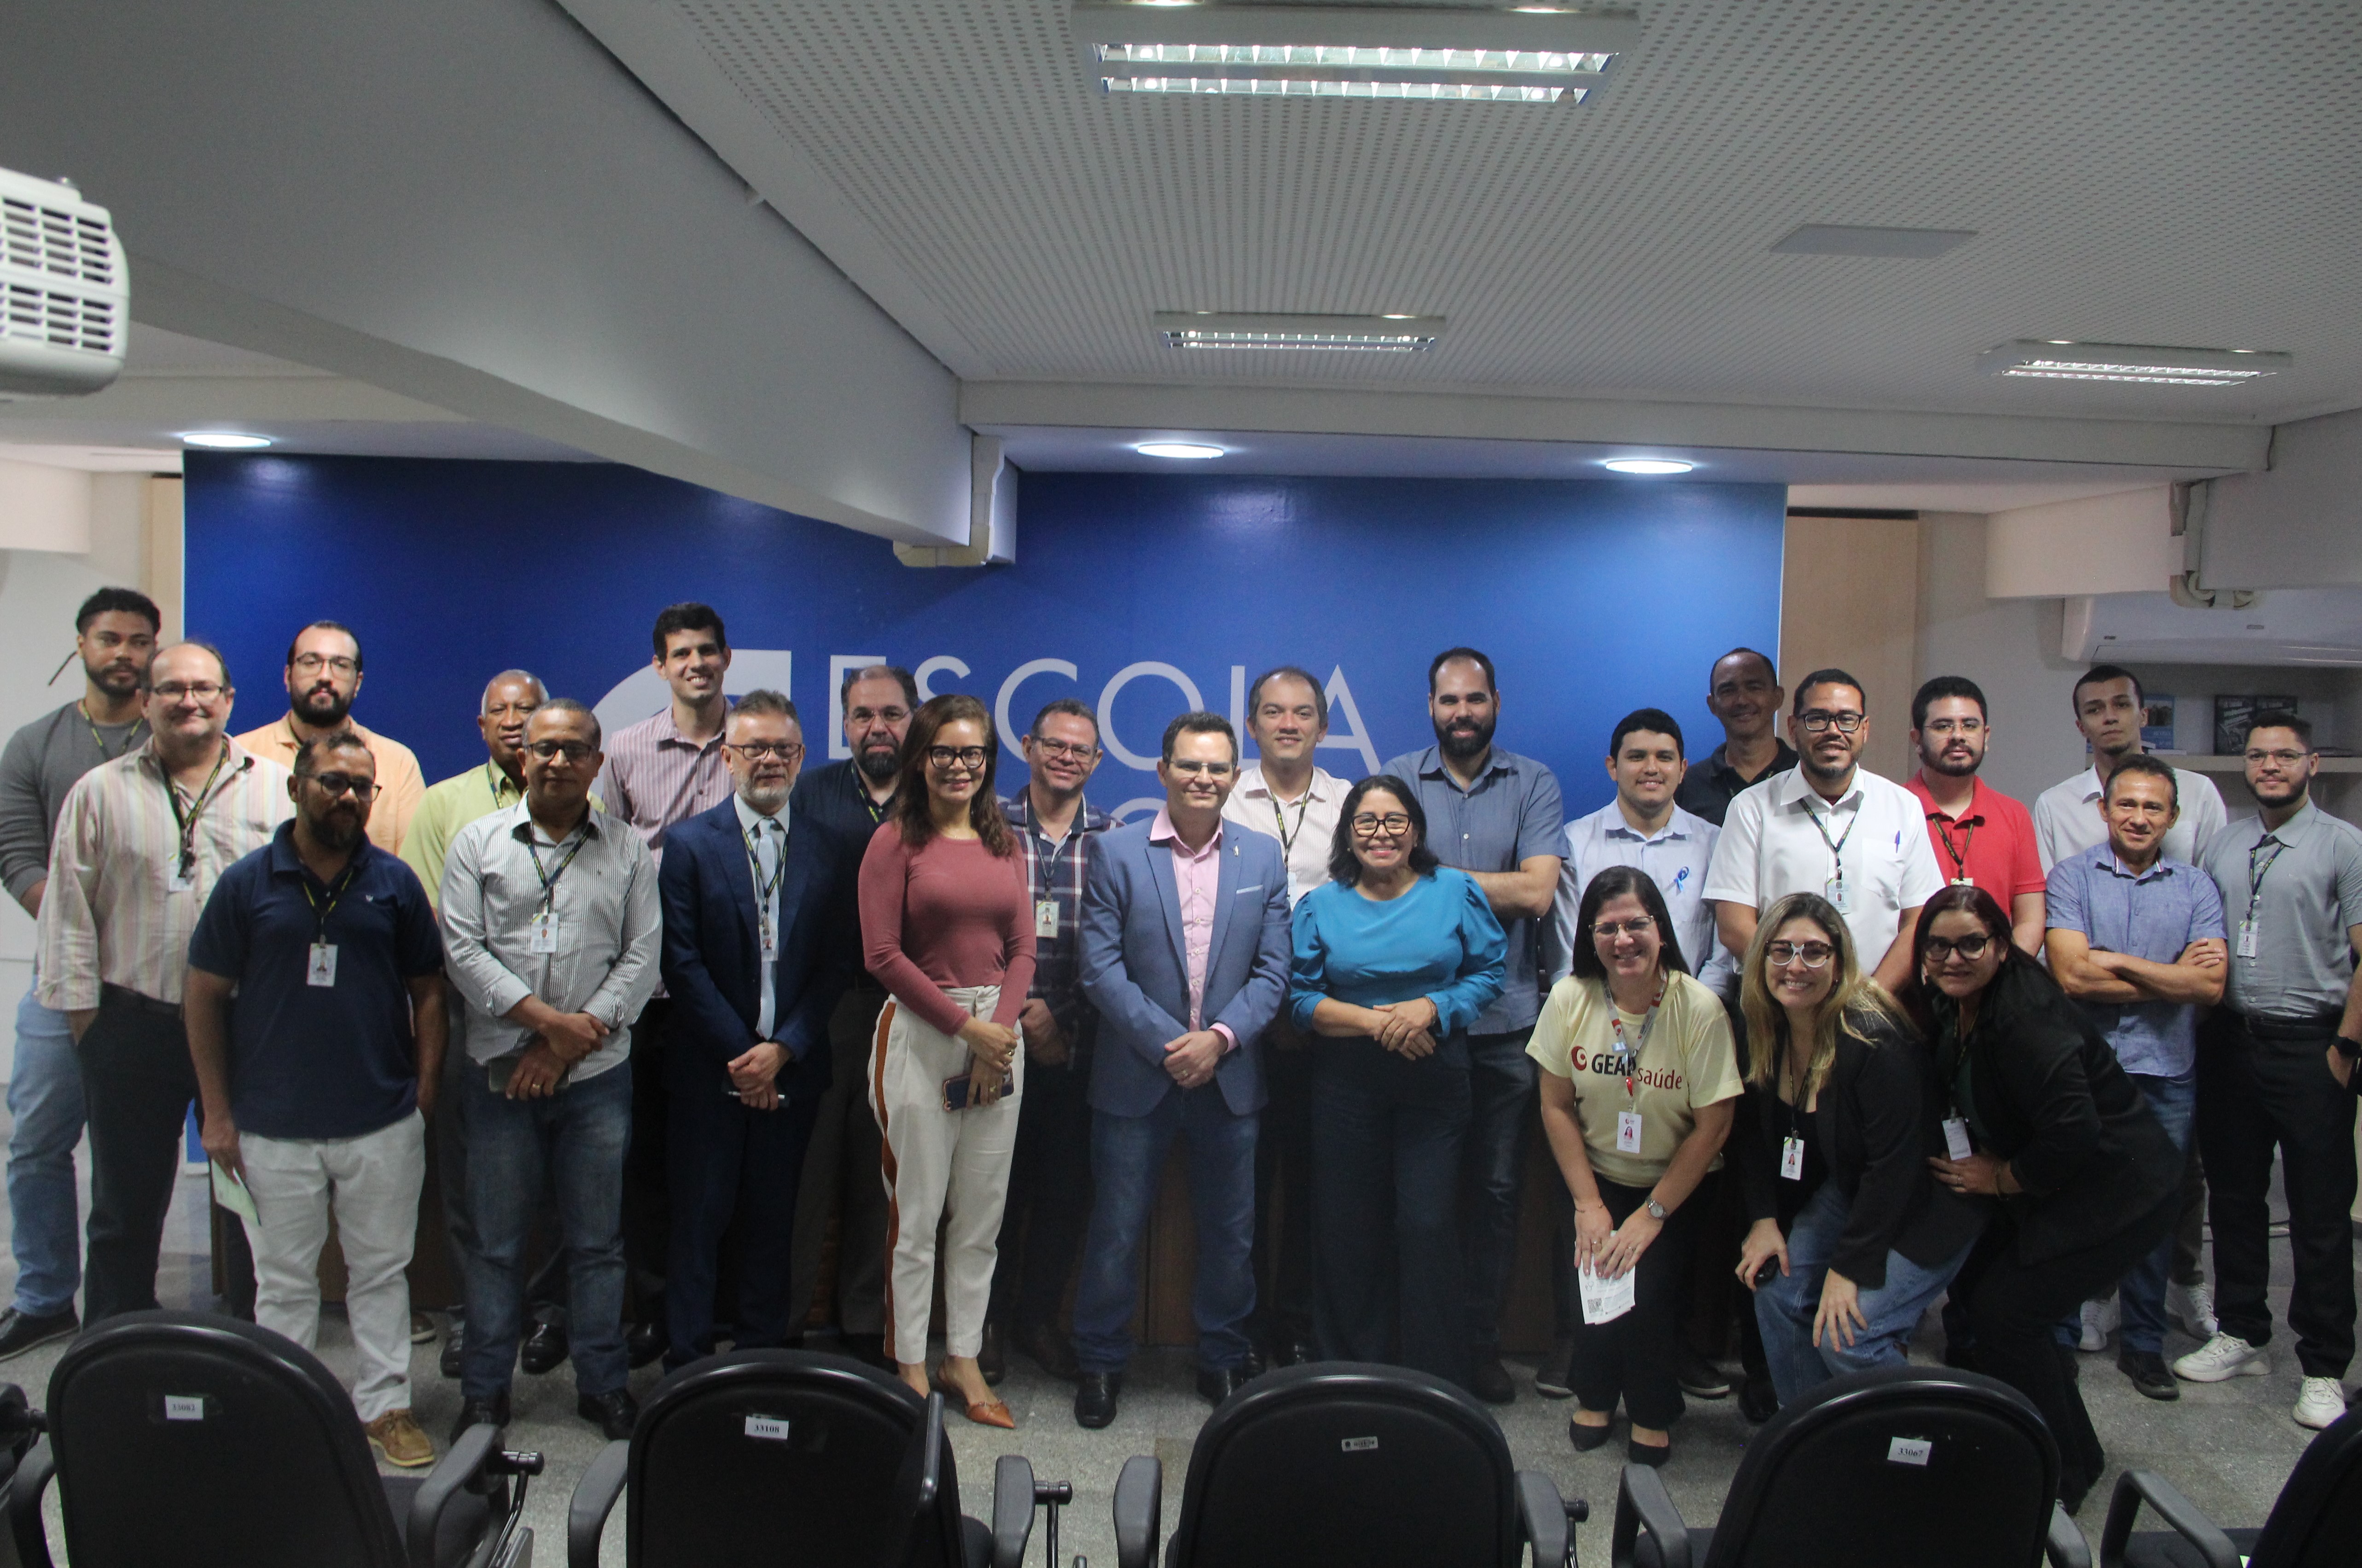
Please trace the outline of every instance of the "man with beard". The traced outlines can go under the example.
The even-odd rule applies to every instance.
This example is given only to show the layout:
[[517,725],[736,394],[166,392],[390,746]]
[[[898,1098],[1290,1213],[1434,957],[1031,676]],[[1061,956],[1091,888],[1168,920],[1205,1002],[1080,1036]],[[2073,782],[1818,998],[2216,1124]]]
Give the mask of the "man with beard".
[[1948,881],[1985,887],[2011,913],[2014,944],[2031,955],[2042,952],[2045,929],[2045,878],[2031,817],[2024,804],[1990,788],[1977,777],[1992,734],[1983,693],[1972,681],[1959,676],[1939,676],[1926,682],[1914,697],[1911,742],[1923,766],[1904,785],[1924,803],[1928,835],[1939,872]]
[[[2031,810],[2045,873],[2059,862],[2104,843],[2108,835],[2103,799],[2107,779],[2123,757],[2145,753],[2141,732],[2146,712],[2144,693],[2137,677],[2118,666],[2093,666],[2076,680],[2070,699],[2076,723],[2090,746],[2093,766],[2042,792]],[[2174,768],[2180,813],[2162,849],[2167,856],[2193,865],[2227,820],[2218,787],[2202,774]]]
[[434,1105],[447,1039],[441,945],[434,911],[414,871],[365,837],[376,791],[374,753],[356,734],[339,732],[302,745],[288,788],[296,813],[270,841],[225,871],[207,900],[190,942],[185,1014],[208,1156],[247,1187],[256,1216],[246,1222],[258,1275],[256,1322],[312,1350],[321,1318],[317,1264],[333,1220],[348,1275],[344,1304],[358,1362],[352,1397],[371,1444],[387,1463],[407,1469],[433,1463],[434,1448],[411,1414],[409,1264],[425,1166],[425,1115]]
[[237,745],[291,769],[301,743],[342,731],[353,734],[370,748],[378,765],[378,793],[368,826],[371,841],[389,854],[397,854],[425,790],[424,776],[414,754],[405,745],[371,732],[348,716],[363,682],[363,654],[355,634],[337,622],[322,620],[302,628],[290,646],[283,678],[291,709],[277,721],[236,737]]
[[833,1313],[845,1351],[890,1370],[884,1357],[884,1299],[888,1250],[886,1189],[878,1177],[881,1143],[867,1094],[872,1038],[888,994],[860,965],[858,904],[855,871],[893,800],[904,741],[920,700],[911,670],[878,664],[846,672],[838,698],[848,759],[801,775],[790,799],[793,817],[831,827],[851,845],[851,864],[835,894],[829,925],[855,977],[829,1020],[832,1080],[817,1113],[799,1198],[791,1298],[801,1309],[811,1306],[820,1283],[823,1242],[832,1218],[839,1218]]
[[1469,873],[1484,891],[1507,936],[1507,968],[1503,994],[1479,1015],[1469,1032],[1471,1109],[1463,1153],[1462,1188],[1468,1326],[1473,1337],[1470,1389],[1489,1403],[1510,1403],[1516,1389],[1499,1357],[1499,1320],[1514,1261],[1518,1212],[1536,1090],[1536,1067],[1525,1049],[1540,1006],[1540,948],[1562,869],[1563,812],[1560,784],[1547,767],[1493,745],[1499,700],[1492,661],[1474,648],[1455,647],[1435,657],[1429,668],[1429,711],[1437,745],[1393,759],[1383,771],[1406,781],[1418,796],[1429,825],[1427,845],[1443,863]]
[[1799,685],[1790,723],[1792,738],[1802,748],[1799,767],[1754,784],[1733,801],[1706,874],[1705,897],[1714,901],[1723,946],[1735,955],[1747,952],[1761,911],[1794,891],[1823,895],[1841,915],[1873,977],[1893,993],[1911,976],[1914,934],[1921,906],[1944,885],[1929,845],[1923,806],[1908,790],[1858,767],[1858,757],[1871,736],[1860,682],[1842,669],[1816,669]]
[[796,1198],[812,1120],[831,1074],[825,1025],[850,974],[830,959],[842,946],[827,940],[826,919],[850,849],[837,834],[785,809],[805,750],[793,704],[778,692],[756,690],[741,696],[725,723],[725,746],[734,798],[673,828],[658,880],[664,916],[662,974],[672,1001],[667,1069],[671,1076],[668,1185],[672,1206],[667,1282],[668,1368],[712,1353],[723,1235],[736,1231],[737,1299],[723,1305],[736,1349],[778,1347],[800,1328],[789,1294]]
[[1712,666],[1706,706],[1725,729],[1725,742],[1686,772],[1674,800],[1679,808],[1719,827],[1724,823],[1730,801],[1740,792],[1764,778],[1794,768],[1799,755],[1774,733],[1783,697],[1771,657],[1756,650],[1740,646],[1723,656]]
[[[77,700],[19,729],[0,756],[0,869],[9,894],[38,920],[47,882],[52,834],[67,792],[83,774],[128,752],[147,737],[142,689],[161,626],[153,602],[134,591],[108,587],[90,596],[78,611],[76,649],[85,671],[84,691]],[[80,1219],[72,1156],[85,1121],[82,1082],[66,1017],[38,999],[38,974],[18,1005],[14,1065],[6,1095],[12,1127],[6,1167],[12,1247],[17,1269],[13,1302],[0,1320],[0,1362],[76,1331],[73,1297],[81,1278]]]

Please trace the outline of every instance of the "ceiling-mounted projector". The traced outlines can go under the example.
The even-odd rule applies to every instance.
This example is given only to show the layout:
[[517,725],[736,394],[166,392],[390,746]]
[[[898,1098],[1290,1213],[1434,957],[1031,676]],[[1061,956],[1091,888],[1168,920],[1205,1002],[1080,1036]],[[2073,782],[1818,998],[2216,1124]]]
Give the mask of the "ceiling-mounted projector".
[[72,395],[99,392],[115,381],[121,370],[128,320],[128,282],[125,255],[106,209],[87,203],[71,184],[47,181],[0,169],[0,394]]

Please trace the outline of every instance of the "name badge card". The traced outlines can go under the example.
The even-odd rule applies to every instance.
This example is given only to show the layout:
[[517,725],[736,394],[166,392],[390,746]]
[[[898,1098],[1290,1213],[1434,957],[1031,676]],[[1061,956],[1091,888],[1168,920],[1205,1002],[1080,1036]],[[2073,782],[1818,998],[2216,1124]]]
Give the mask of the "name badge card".
[[761,932],[760,953],[761,960],[766,963],[775,962],[778,955],[776,934],[767,927]]
[[176,867],[168,873],[167,887],[169,892],[188,892],[193,889],[193,877]]
[[1641,1152],[1642,1119],[1637,1111],[1627,1110],[1617,1113],[1617,1147],[1619,1153],[1637,1154]]
[[1783,1139],[1780,1165],[1780,1175],[1783,1179],[1802,1180],[1805,1146],[1801,1137],[1791,1135]]
[[1825,896],[1834,910],[1841,914],[1849,913],[1849,900],[1848,884],[1841,878],[1831,878],[1825,885]]
[[1035,933],[1038,938],[1055,939],[1059,933],[1059,905],[1055,900],[1041,900],[1034,903]]
[[1943,1121],[1942,1127],[1948,1149],[1948,1157],[1956,1162],[1969,1159],[1974,1152],[1965,1118],[1955,1116]]
[[2259,932],[2256,922],[2248,921],[2241,923],[2238,932],[2236,943],[2236,955],[2245,959],[2257,959],[2259,955]]
[[309,947],[306,972],[307,986],[318,988],[333,988],[335,984],[337,951],[337,945],[324,942],[316,942]]
[[546,911],[534,915],[530,927],[529,951],[535,954],[555,954],[557,950],[557,922],[554,912]]

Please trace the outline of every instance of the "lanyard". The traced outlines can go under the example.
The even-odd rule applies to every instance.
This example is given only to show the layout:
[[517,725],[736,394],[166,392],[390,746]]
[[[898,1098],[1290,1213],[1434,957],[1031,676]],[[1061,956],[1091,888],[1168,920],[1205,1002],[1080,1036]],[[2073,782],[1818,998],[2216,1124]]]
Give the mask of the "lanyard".
[[166,773],[167,792],[178,827],[180,875],[184,880],[193,876],[195,861],[194,837],[196,826],[206,808],[225,791],[231,781],[251,765],[251,757],[246,758],[226,780],[221,777],[230,748],[225,744],[203,788],[190,805],[183,809],[180,789]]
[[[2248,850],[2250,888],[2244,923],[2252,928],[2256,922],[2264,880],[2287,847],[2285,844],[2268,834]],[[2272,845],[2272,854],[2258,864],[2257,856],[2266,843]]]
[[533,831],[529,821],[526,846],[543,890],[539,906],[540,911],[546,912],[554,910],[554,890],[557,883],[572,863],[587,841],[590,825],[587,819],[572,836],[571,846],[558,862],[554,870],[545,870],[536,845],[530,835]]
[[1656,1023],[1668,982],[1661,977],[1657,989],[1641,1024],[1637,1043],[1628,1043],[1622,1016],[1610,993],[1610,1022],[1617,1042],[1619,1062],[1623,1067],[1628,1104],[1636,1104],[1636,1075],[1639,1057],[1645,1048]]
[[1835,870],[1832,881],[1841,885],[1844,878],[1842,852],[1853,831],[1858,827],[1863,813],[1859,810],[1842,835],[1832,842],[1820,814],[1807,802],[1805,807],[1805,812],[1832,854]]
[[515,790],[521,798],[522,792],[504,774],[500,772],[489,759],[485,767],[489,795],[494,809],[501,809],[505,803],[502,798],[503,786]]
[[[108,758],[106,745],[94,721],[88,713],[86,698],[77,701],[76,708],[84,720],[102,758]],[[127,734],[123,751],[116,754],[118,756],[128,751],[140,741],[140,731],[147,722],[144,712],[136,720]]]
[[307,900],[315,913],[317,927],[315,941],[325,943],[326,922],[345,892],[348,891],[360,868],[360,856],[358,848],[345,873],[335,887],[329,889],[328,902],[324,910],[312,890],[311,879],[307,875],[302,881]]
[[1281,803],[1275,795],[1269,796],[1283,848],[1284,860],[1291,856],[1295,839],[1300,835],[1312,799],[1309,784],[1299,804],[1295,832],[1289,830]]
[[1955,867],[1959,878],[1966,879],[1965,859],[1970,849],[1976,826],[1981,822],[1981,818],[1959,824],[1963,830],[1959,844],[1955,847],[1949,829],[1957,821],[1938,815],[1932,818],[1944,849]]
[[778,863],[767,880],[761,867],[759,848],[761,826],[777,827],[777,818],[766,818],[758,828],[743,832],[754,888],[764,947],[771,946],[771,900],[783,880],[785,867],[785,845],[780,845]]

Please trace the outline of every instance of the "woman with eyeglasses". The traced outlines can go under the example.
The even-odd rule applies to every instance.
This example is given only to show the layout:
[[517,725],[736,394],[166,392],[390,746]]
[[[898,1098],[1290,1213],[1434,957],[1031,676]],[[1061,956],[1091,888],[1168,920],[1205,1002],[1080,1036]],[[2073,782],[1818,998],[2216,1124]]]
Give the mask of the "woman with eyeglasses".
[[2058,1343],[2056,1328],[2087,1299],[2112,1286],[2171,1230],[2180,1214],[2182,1160],[2103,1037],[2046,970],[2012,944],[2010,919],[1988,889],[1959,883],[1944,888],[1925,905],[1915,936],[1915,980],[1902,1000],[1933,1043],[1949,1153],[1928,1159],[1937,1181],[1958,1194],[1999,1198],[1995,1217],[1953,1285],[1954,1298],[1967,1301],[1977,1368],[2020,1389],[2040,1411],[2061,1449],[2060,1499],[2071,1513],[2105,1469],[2105,1455],[2078,1393],[2072,1348]]
[[1933,1182],[1926,1158],[1945,1152],[1926,1047],[1893,999],[1863,972],[1843,917],[1821,896],[1801,892],[1775,901],[1760,923],[1744,962],[1741,986],[1754,1115],[1732,1149],[1752,1224],[1743,1245],[1738,1276],[1751,1288],[1773,1385],[1783,1407],[1840,1374],[1906,1362],[1909,1338],[1921,1315],[1948,1286],[1987,1221],[1986,1204]]
[[906,1384],[923,1396],[931,1386],[926,1359],[939,1221],[949,1212],[942,1272],[947,1310],[946,1355],[931,1380],[978,1423],[1010,1429],[1014,1418],[988,1388],[977,1363],[1006,1195],[1023,1077],[1017,1021],[1032,982],[1035,948],[1029,885],[1016,842],[993,794],[997,750],[990,713],[972,696],[953,693],[926,701],[912,716],[891,812],[870,840],[857,879],[866,967],[890,994],[876,1027],[868,1098],[881,1131],[884,1175],[890,1190],[887,1343]]
[[1719,996],[1690,975],[1660,888],[1634,867],[1610,867],[1592,878],[1579,903],[1570,974],[1551,988],[1527,1047],[1539,1067],[1541,1124],[1575,1209],[1577,1274],[1603,1283],[1634,1275],[1631,1307],[1592,1322],[1578,1310],[1570,1375],[1577,1402],[1568,1435],[1579,1452],[1605,1444],[1619,1399],[1630,1417],[1628,1455],[1634,1463],[1662,1465],[1670,1456],[1670,1428],[1685,1408],[1676,1374],[1689,1264],[1705,1205],[1689,1202],[1723,1150],[1742,1090],[1727,1012]]
[[1471,1110],[1466,1029],[1504,986],[1507,940],[1485,894],[1466,873],[1443,867],[1425,844],[1426,820],[1417,798],[1402,780],[1383,775],[1363,779],[1345,795],[1332,843],[1329,883],[1303,896],[1294,909],[1290,1012],[1298,1030],[1316,1038],[1311,1097],[1316,1336],[1322,1358],[1397,1363],[1466,1385],[1469,1350],[1456,1207],[1462,1143]]

